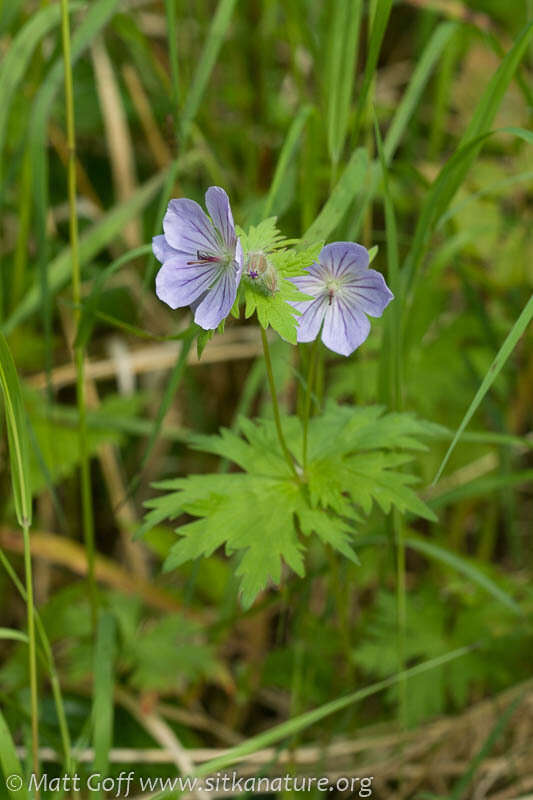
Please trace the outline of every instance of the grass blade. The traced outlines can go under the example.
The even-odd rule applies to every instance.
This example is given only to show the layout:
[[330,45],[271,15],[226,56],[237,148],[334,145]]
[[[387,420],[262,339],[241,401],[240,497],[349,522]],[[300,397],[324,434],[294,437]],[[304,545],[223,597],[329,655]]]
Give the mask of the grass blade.
[[181,136],[186,141],[192,123],[195,117],[201,102],[214,65],[230,24],[234,9],[236,4],[236,0],[220,0],[211,24],[204,47],[197,66],[194,78],[186,97],[181,122]]
[[[167,169],[156,175],[139,188],[133,196],[126,202],[111,209],[105,216],[80,238],[80,266],[85,266],[120,233],[125,223],[137,214],[152,200],[165,178]],[[19,324],[24,321],[39,309],[40,292],[38,287],[32,285],[21,302],[4,324],[4,333],[9,333]],[[66,248],[48,265],[49,287],[51,292],[56,292],[63,288],[69,280],[70,272],[70,249]]]
[[449,43],[452,36],[458,29],[457,23],[446,22],[439,24],[421,55],[415,68],[407,89],[396,111],[386,136],[383,149],[386,163],[390,163],[403,136],[406,131],[413,113],[440,57]]
[[223,769],[244,757],[264,747],[270,746],[303,730],[333,714],[382,691],[394,685],[403,678],[409,678],[429,671],[463,656],[472,650],[471,646],[466,646],[450,652],[442,656],[424,662],[409,669],[347,695],[327,703],[319,707],[284,722],[270,730],[252,737],[245,742],[231,749],[225,754],[201,765],[196,774],[201,775],[207,775],[219,769]]
[[[444,23],[438,26],[421,56],[420,60],[415,69],[408,87],[395,113],[383,144],[386,165],[389,165],[394,156],[398,146],[408,128],[411,119],[426,85],[443,50],[449,42],[449,38],[456,27],[456,23]],[[373,199],[379,182],[380,166],[378,162],[373,162],[370,167],[370,175],[366,182],[365,190],[361,200],[357,215],[350,229],[350,238],[357,238],[362,218],[368,205]]]
[[19,526],[30,525],[32,516],[31,489],[29,481],[29,445],[25,411],[19,379],[12,356],[4,336],[0,332],[0,385],[4,400],[4,407],[9,445],[11,476],[15,506]]
[[[45,36],[59,24],[60,19],[58,5],[52,5],[41,9],[35,12],[15,36],[3,58],[0,70],[0,171],[2,167],[2,155],[11,101],[30,63],[35,49],[41,40]],[[79,8],[82,4],[78,2],[72,2],[72,8]],[[0,185],[2,181],[0,172]]]
[[176,18],[176,0],[165,0],[165,5],[166,21],[168,34],[169,56],[171,76],[172,96],[172,103],[174,115],[174,119],[178,120],[178,106],[180,97],[179,82],[179,67],[177,41]]
[[375,132],[378,152],[383,178],[383,200],[384,204],[387,248],[388,283],[395,298],[390,315],[385,318],[385,333],[386,345],[382,349],[380,368],[380,395],[387,400],[390,407],[396,410],[400,408],[401,394],[402,353],[401,338],[401,298],[399,282],[399,249],[396,217],[389,185],[386,156],[377,120],[375,118]]
[[448,207],[481,149],[502,99],[525,53],[533,32],[533,22],[524,29],[488,84],[464,133],[454,154],[442,169],[428,194],[418,221],[412,245],[405,264],[405,271],[408,284],[412,282],[421,262],[426,247],[440,217]]
[[106,281],[126,263],[142,255],[146,255],[152,253],[152,244],[144,245],[127,252],[116,259],[112,263],[99,273],[92,286],[91,291],[82,304],[80,317],[77,328],[77,333],[75,342],[75,346],[86,347],[91,335],[94,322],[94,318],[97,313],[98,302]]
[[450,567],[480,587],[506,607],[521,617],[524,613],[518,604],[490,578],[471,561],[447,549],[421,538],[411,536],[406,538],[405,542],[407,546],[427,557],[440,562]]
[[11,472],[14,499],[17,517],[23,533],[25,576],[27,598],[26,602],[28,637],[28,652],[30,683],[32,735],[33,772],[39,774],[39,724],[36,649],[34,616],[33,583],[29,531],[32,515],[32,496],[29,475],[28,433],[20,383],[12,356],[4,336],[0,333],[0,385],[2,390],[8,436]]
[[116,648],[116,629],[115,618],[108,612],[104,612],[99,620],[94,656],[94,682],[93,721],[94,769],[104,775],[108,775],[109,765],[109,754],[113,740],[114,703],[113,699],[114,687],[114,664]]
[[313,108],[311,105],[306,105],[299,111],[290,128],[281,150],[272,181],[265,203],[263,211],[263,217],[267,218],[276,207],[276,202],[288,167],[292,160],[298,142],[308,118]]
[[[72,773],[71,744],[59,679],[55,665],[51,646],[38,611],[34,608],[36,630],[41,644],[41,649],[47,663],[61,735],[64,754],[64,763],[66,771],[70,774]],[[27,604],[28,595],[23,585],[2,549],[0,547],[0,562],[22,598]],[[2,750],[0,746],[0,759]]]
[[[473,650],[475,645],[463,647],[422,663],[402,672],[346,695],[286,721],[267,731],[251,737],[241,744],[231,748],[223,755],[204,763],[194,772],[199,777],[212,774],[238,762],[249,755],[291,737],[333,714],[376,694],[396,684],[400,681],[432,670],[464,656]],[[178,794],[172,791],[162,791],[153,796],[150,800],[164,800]]]
[[440,478],[451,454],[465,429],[512,352],[533,317],[533,295],[532,295],[501,347],[493,361],[466,413],[450,445],[438,470],[432,485],[436,484]]
[[371,84],[375,73],[383,39],[392,7],[392,0],[377,0],[377,4],[374,16],[372,22],[371,32],[362,85],[358,95],[356,110],[355,135],[357,138],[365,108],[367,99]]
[[11,640],[21,642],[27,644],[29,640],[27,635],[17,630],[2,627],[0,630],[0,639],[5,640]]
[[193,328],[184,338],[180,352],[167,384],[153,424],[150,433],[137,473],[130,482],[126,495],[129,497],[136,489],[140,482],[142,473],[154,449],[166,415],[169,409],[175,394],[183,378],[187,363],[187,357],[197,332]]
[[362,11],[362,0],[334,0],[332,12],[328,45],[328,54],[326,71],[327,111],[327,129],[328,149],[331,161],[336,165],[339,161],[346,137],[351,99],[354,86]]
[[448,800],[460,800],[464,795],[465,791],[471,782],[478,768],[488,756],[498,739],[503,733],[515,711],[524,699],[523,693],[517,698],[505,709],[496,722],[482,746],[480,750],[472,760],[467,770],[454,787]]
[[358,148],[353,154],[329,198],[315,220],[302,237],[301,246],[305,247],[320,241],[325,241],[332,232],[342,220],[354,198],[363,187],[368,168],[368,157],[366,151],[362,148]]

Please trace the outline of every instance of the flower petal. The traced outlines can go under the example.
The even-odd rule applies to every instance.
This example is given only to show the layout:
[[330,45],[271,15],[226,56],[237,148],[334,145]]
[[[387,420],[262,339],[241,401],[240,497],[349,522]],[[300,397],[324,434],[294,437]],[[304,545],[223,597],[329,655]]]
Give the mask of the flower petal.
[[233,268],[220,271],[215,283],[206,294],[196,309],[194,319],[196,323],[206,330],[216,329],[220,323],[229,313],[232,307],[236,297],[238,284],[236,271]]
[[164,235],[159,235],[152,238],[152,249],[155,256],[161,263],[163,263],[174,256],[178,255],[178,252],[168,244]]
[[170,200],[163,222],[163,227],[167,244],[180,252],[190,254],[196,259],[198,252],[216,255],[220,253],[220,246],[213,225],[201,207],[194,201],[184,198]]
[[213,186],[208,188],[205,197],[206,206],[213,222],[220,234],[225,245],[233,252],[236,244],[236,237],[233,218],[229,200],[227,193],[221,187]]
[[188,265],[186,261],[188,256],[182,254],[166,261],[157,273],[156,280],[156,295],[173,309],[190,305],[216,281],[219,268],[217,264],[195,265]]
[[239,284],[242,274],[244,263],[244,256],[242,247],[239,237],[236,240],[235,252],[236,274],[237,284]]
[[370,322],[364,313],[350,306],[338,297],[335,297],[331,304],[327,306],[322,334],[322,340],[329,349],[344,356],[348,356],[367,339],[370,329]]
[[347,282],[343,286],[341,290],[342,298],[353,308],[357,308],[375,317],[380,317],[388,304],[395,297],[389,289],[382,274],[374,269],[367,269],[359,275],[353,277]]
[[333,277],[338,278],[351,274],[356,275],[367,270],[369,262],[369,254],[366,248],[356,243],[350,242],[337,242],[327,245],[322,249],[319,258],[320,263]]
[[327,296],[321,296],[316,299],[317,300],[291,303],[294,307],[303,312],[297,319],[298,326],[297,335],[298,342],[309,342],[314,340],[318,334],[328,306],[328,300]]
[[301,275],[293,277],[289,280],[303,293],[317,297],[318,295],[326,290],[326,283],[325,283],[322,269],[319,264],[314,264],[307,268],[305,273]]

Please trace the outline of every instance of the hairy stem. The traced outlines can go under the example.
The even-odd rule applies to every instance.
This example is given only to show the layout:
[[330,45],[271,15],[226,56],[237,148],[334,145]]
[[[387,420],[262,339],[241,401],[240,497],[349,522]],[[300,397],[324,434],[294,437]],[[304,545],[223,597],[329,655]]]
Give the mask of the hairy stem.
[[278,402],[272,367],[270,352],[265,330],[260,325],[261,336],[267,374],[272,401],[274,417],[276,427],[279,441],[284,455],[291,470],[296,477],[298,477],[294,462],[286,443],[282,428]]
[[[73,82],[71,60],[69,9],[68,0],[61,0],[61,15],[62,41],[65,75],[65,102],[67,126],[69,227],[70,237],[72,273],[72,290],[76,330],[80,319],[81,281],[81,274],[79,258],[78,229],[78,222],[76,204],[76,163]],[[87,441],[85,379],[85,356],[83,346],[74,344],[76,373],[77,402],[79,414],[79,439],[81,470],[81,495],[83,528],[88,566],[88,580],[93,632],[96,632],[97,616],[97,596],[94,570],[95,556],[91,477]]]

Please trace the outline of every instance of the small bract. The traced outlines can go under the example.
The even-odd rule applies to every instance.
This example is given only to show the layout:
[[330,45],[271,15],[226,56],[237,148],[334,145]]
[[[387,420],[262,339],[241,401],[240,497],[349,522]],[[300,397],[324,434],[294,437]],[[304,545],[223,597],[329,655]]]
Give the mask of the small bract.
[[225,191],[221,187],[212,186],[206,191],[205,200],[210,219],[197,202],[184,198],[170,200],[163,222],[164,234],[153,238],[153,252],[162,265],[156,277],[156,292],[158,297],[173,309],[189,306],[193,309],[195,322],[205,330],[215,329],[229,313],[235,300],[242,272],[243,256],[241,244],[236,234],[229,199]]
[[291,278],[297,288],[316,299],[291,303],[299,312],[297,337],[300,342],[312,342],[319,333],[323,322],[321,339],[330,350],[347,357],[366,340],[370,330],[370,323],[367,316],[380,317],[388,303],[394,298],[381,273],[369,268],[369,252],[361,245],[349,242],[337,242],[324,246],[320,253],[318,261],[307,268],[305,275]]

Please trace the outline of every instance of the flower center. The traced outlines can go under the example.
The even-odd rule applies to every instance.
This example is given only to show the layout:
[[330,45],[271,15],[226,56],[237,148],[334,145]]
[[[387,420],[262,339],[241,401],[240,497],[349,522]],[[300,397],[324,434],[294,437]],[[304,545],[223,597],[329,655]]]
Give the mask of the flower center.
[[197,260],[189,261],[188,260],[187,265],[196,265],[217,264],[221,264],[225,265],[229,264],[232,258],[230,254],[216,255],[211,254],[207,253],[203,253],[198,250],[196,252]]
[[325,282],[326,288],[329,294],[334,294],[338,292],[342,287],[342,283],[338,279],[330,278]]
[[334,297],[341,289],[343,284],[341,280],[334,278],[330,278],[325,281],[325,286],[328,298],[328,304],[331,305]]

